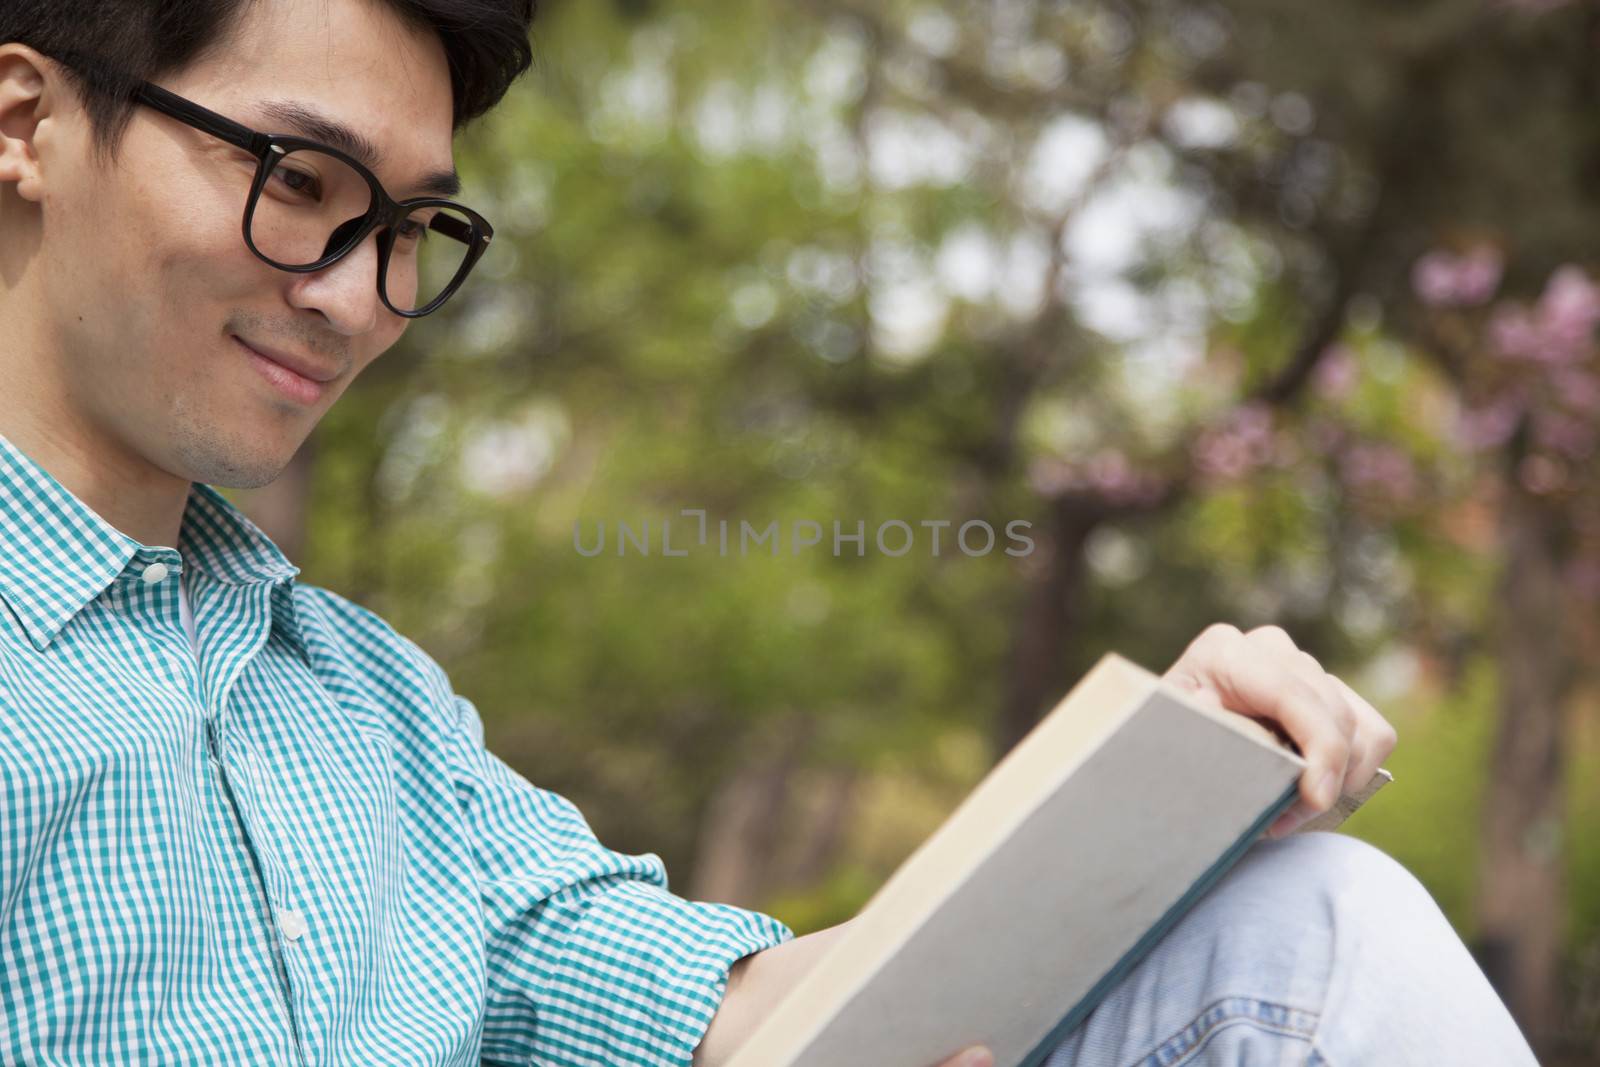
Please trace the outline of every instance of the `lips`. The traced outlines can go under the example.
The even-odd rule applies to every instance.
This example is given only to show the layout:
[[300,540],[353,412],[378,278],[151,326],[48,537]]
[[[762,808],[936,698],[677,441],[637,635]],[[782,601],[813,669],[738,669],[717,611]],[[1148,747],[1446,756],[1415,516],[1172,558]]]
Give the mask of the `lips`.
[[314,361],[257,343],[248,341],[234,335],[237,341],[257,354],[305,378],[318,383],[326,383],[338,377],[339,373],[337,368],[325,368]]
[[325,381],[318,381],[262,353],[236,336],[232,336],[232,340],[261,377],[271,384],[283,398],[303,407],[314,408],[325,400],[326,395],[333,387]]

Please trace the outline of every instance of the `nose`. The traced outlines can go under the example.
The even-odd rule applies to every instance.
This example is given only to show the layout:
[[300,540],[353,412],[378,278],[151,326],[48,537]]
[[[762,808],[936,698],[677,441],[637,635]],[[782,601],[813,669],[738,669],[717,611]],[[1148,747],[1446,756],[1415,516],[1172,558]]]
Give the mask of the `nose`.
[[[377,281],[378,262],[377,235],[375,231],[341,259],[319,271],[290,275],[290,303],[295,307],[319,311],[338,332],[347,336],[357,336],[374,330],[383,315],[390,314],[382,304],[378,294]],[[329,247],[337,247],[345,238],[344,226],[330,238]],[[361,220],[357,219],[346,225],[359,225]]]

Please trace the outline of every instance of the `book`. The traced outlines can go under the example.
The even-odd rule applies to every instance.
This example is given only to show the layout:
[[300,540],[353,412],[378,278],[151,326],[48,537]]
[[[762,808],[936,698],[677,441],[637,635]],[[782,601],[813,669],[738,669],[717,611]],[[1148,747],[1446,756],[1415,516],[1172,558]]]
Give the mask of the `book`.
[[[1208,707],[1123,657],[1109,653],[995,766],[946,821],[898,868],[834,944],[734,1054],[730,1067],[929,1067],[971,1044],[992,1049],[997,1067],[1036,1067],[1294,800],[1305,761],[1285,739],[1246,715]],[[1393,776],[1380,770],[1364,787],[1296,831],[1332,829]]]

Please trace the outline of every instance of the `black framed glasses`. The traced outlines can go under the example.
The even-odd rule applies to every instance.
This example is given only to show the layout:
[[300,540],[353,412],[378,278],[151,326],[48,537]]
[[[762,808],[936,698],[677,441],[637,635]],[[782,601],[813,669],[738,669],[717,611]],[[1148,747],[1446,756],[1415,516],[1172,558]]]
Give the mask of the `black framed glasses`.
[[364,164],[338,148],[298,136],[261,133],[147,81],[133,81],[129,93],[134,100],[255,155],[258,162],[242,219],[245,243],[256,256],[277,269],[301,274],[322,270],[352,252],[376,229],[378,254],[377,286],[382,303],[397,315],[415,319],[437,310],[460,286],[491,242],[494,228],[475,210],[441,197],[419,197],[396,202]]

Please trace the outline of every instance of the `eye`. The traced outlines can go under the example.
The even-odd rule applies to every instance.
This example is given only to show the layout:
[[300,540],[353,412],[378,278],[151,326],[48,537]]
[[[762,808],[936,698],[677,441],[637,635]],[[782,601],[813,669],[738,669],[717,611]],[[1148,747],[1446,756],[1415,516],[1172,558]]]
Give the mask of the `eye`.
[[307,200],[318,201],[322,199],[322,185],[320,180],[314,173],[280,163],[272,172],[272,181],[296,198]]
[[429,228],[427,221],[412,216],[404,219],[394,228],[397,238],[410,242],[416,242],[425,239]]

